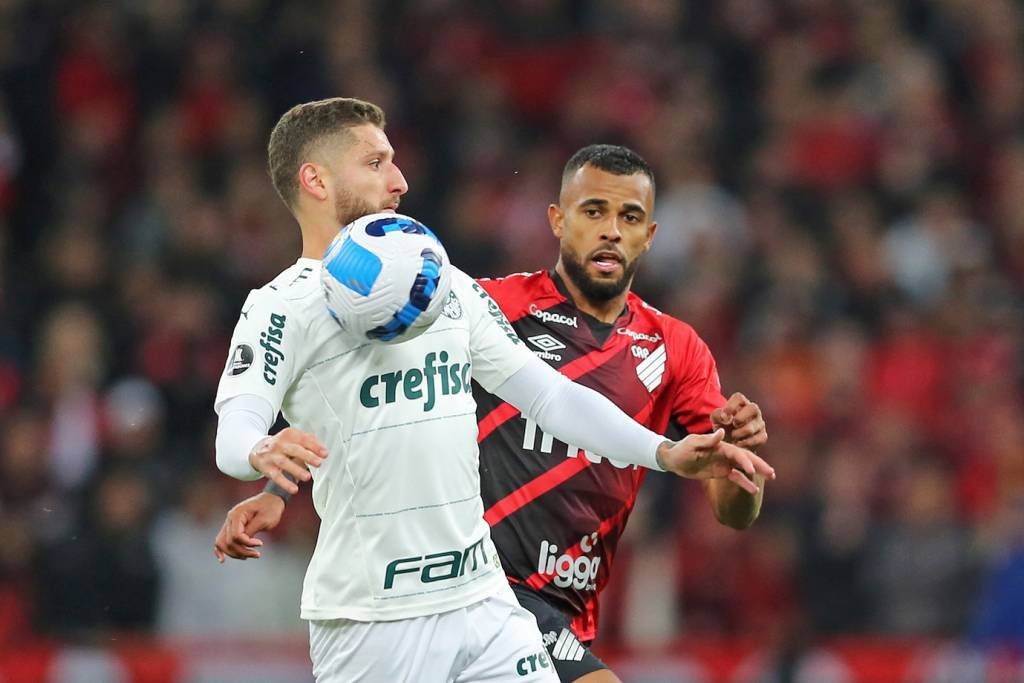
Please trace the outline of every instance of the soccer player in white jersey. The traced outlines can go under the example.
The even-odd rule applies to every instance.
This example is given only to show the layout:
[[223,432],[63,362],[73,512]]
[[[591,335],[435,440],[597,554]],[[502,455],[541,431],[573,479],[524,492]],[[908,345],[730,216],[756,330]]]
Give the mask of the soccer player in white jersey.
[[[302,258],[244,302],[214,406],[218,413],[217,462],[222,471],[241,480],[266,477],[288,492],[298,491],[295,482],[313,480],[313,503],[322,521],[316,546],[304,581],[300,615],[310,622],[310,648],[314,674],[319,683],[348,681],[556,681],[533,616],[518,605],[506,581],[483,517],[478,471],[477,430],[470,378],[508,402],[553,436],[615,459],[694,478],[729,478],[753,493],[755,475],[773,477],[773,469],[755,454],[722,441],[723,431],[670,442],[633,421],[600,395],[568,380],[526,350],[492,299],[468,276],[453,267],[452,292],[443,315],[421,336],[397,345],[354,342],[339,334],[320,292],[320,258],[340,227],[365,214],[396,210],[407,187],[384,131],[384,114],[377,106],[356,99],[336,98],[298,105],[283,115],[271,134],[268,152],[272,183],[299,223],[303,240]],[[279,410],[292,427],[267,436]]]

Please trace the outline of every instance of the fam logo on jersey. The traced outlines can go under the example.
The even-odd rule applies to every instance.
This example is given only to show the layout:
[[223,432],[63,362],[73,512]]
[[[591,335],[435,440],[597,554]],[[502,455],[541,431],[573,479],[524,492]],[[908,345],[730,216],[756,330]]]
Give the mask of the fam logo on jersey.
[[577,317],[573,316],[572,317],[546,310],[542,310],[535,304],[530,304],[529,311],[531,315],[545,323],[551,323],[563,325],[578,329],[578,324]]
[[[483,536],[477,541],[464,549],[456,549],[416,556],[395,559],[388,563],[385,569],[383,588],[389,591],[403,575],[415,575],[421,585],[458,578],[466,574],[467,570],[471,573],[489,568],[484,542],[487,536]],[[412,581],[415,576],[408,576],[406,581]]]
[[665,344],[661,344],[640,362],[636,367],[637,376],[649,392],[653,392],[661,384],[665,370],[667,356]]
[[449,291],[449,293],[442,310],[443,315],[453,320],[457,320],[462,318],[463,312],[461,304],[458,298],[454,292]]
[[239,344],[233,350],[224,373],[231,376],[236,376],[245,372],[248,368],[252,366],[254,359],[254,355],[252,347],[246,344]]
[[593,551],[597,543],[598,535],[596,531],[583,537],[578,544],[582,555],[575,557],[566,552],[558,556],[558,546],[547,540],[541,542],[538,564],[538,573],[544,576],[551,576],[555,585],[562,588],[572,587],[578,590],[596,591],[596,579],[601,559],[600,557],[589,557],[587,554]]
[[533,351],[538,357],[545,360],[562,361],[562,355],[551,352],[556,350],[565,349],[566,345],[551,335],[546,333],[529,337],[526,339],[540,351]]
[[277,366],[285,360],[285,355],[281,348],[286,322],[286,316],[278,313],[271,313],[267,330],[261,333],[259,346],[264,349],[264,367],[263,378],[270,385],[276,385]]

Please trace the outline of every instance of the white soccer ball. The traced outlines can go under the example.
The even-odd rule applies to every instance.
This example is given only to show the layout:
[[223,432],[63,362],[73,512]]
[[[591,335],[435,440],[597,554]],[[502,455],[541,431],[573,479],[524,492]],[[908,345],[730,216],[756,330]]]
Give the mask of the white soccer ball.
[[451,268],[445,249],[433,232],[411,217],[392,213],[378,213],[362,217],[344,227],[331,243],[324,257],[321,279],[328,310],[345,333],[355,339],[385,343],[399,343],[419,336],[440,316],[451,288]]

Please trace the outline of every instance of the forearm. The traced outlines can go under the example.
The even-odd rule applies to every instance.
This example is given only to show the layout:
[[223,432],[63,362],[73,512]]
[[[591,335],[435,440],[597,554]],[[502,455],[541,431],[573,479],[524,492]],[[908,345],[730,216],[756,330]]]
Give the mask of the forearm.
[[749,527],[758,517],[762,502],[765,482],[764,477],[755,474],[752,479],[758,488],[757,494],[750,494],[726,479],[710,479],[703,482],[706,493],[715,515],[719,522],[732,528],[741,530]]
[[216,460],[218,468],[224,473],[241,480],[249,481],[257,479],[262,475],[250,465],[249,456],[255,446],[267,436],[271,423],[269,404],[257,397],[245,395],[229,399],[220,409],[216,438]]
[[534,420],[543,431],[565,442],[616,461],[661,470],[656,457],[657,449],[666,439],[636,422],[603,396],[592,390],[571,381],[539,360],[528,364],[495,390],[495,394],[520,409],[524,416]]

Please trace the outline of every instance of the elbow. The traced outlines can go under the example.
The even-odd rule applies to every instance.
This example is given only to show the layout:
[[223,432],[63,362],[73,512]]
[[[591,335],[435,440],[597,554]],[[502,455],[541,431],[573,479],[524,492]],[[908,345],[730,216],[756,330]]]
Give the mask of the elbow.
[[226,475],[237,478],[236,473],[231,465],[230,460],[226,452],[226,449],[218,442],[215,449],[216,453],[216,464],[219,471]]
[[216,465],[220,472],[229,476],[233,476],[228,460],[228,458],[219,442],[215,447],[216,457]]
[[218,435],[215,446],[215,458],[218,469],[223,473],[233,478],[243,481],[252,481],[260,478],[260,473],[252,468],[248,460],[248,454],[242,454],[237,447],[233,447]]

